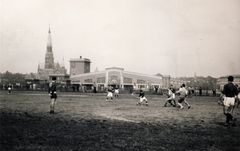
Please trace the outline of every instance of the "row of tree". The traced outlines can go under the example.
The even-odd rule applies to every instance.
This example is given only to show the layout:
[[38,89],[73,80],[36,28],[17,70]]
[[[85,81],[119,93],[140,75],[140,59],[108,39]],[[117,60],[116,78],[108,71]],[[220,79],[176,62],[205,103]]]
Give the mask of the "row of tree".
[[210,76],[206,77],[199,76],[197,77],[184,77],[178,78],[185,81],[189,81],[185,84],[189,87],[192,87],[196,89],[199,89],[200,87],[204,90],[219,89],[220,87],[220,86],[217,82],[218,79],[216,78],[214,78]]
[[[218,89],[219,87],[219,85],[217,83],[217,78],[214,78],[210,76],[206,77],[203,77],[199,76],[197,77],[181,77],[178,79],[185,81],[189,81],[185,84],[189,87],[191,87],[195,89],[199,89],[200,87],[204,90]],[[12,73],[8,71],[4,72],[6,73],[0,73],[1,84],[9,85],[8,84],[10,83],[14,85],[18,84],[23,85],[27,85],[25,78],[26,74],[18,73]]]
[[14,84],[18,83],[22,85],[26,84],[25,78],[26,74],[16,73],[12,73],[8,71],[4,72],[6,73],[0,73],[1,84],[8,84],[10,83],[16,85]]

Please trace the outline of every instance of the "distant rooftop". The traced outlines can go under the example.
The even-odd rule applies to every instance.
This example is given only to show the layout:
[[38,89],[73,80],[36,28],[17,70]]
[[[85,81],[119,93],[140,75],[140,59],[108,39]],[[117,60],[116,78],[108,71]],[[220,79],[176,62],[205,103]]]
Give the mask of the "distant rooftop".
[[90,59],[84,58],[83,59],[81,55],[79,58],[72,58],[71,57],[70,62],[73,61],[84,61],[91,62]]

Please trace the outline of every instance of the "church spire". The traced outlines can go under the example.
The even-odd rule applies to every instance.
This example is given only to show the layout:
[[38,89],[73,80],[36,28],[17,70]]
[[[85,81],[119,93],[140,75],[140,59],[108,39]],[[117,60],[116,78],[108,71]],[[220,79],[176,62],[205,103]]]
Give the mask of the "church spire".
[[48,35],[47,48],[45,56],[45,69],[54,69],[54,59],[52,49],[52,45],[51,36],[50,25],[49,28]]
[[49,24],[48,38],[47,45],[47,47],[52,47],[51,35],[50,26]]

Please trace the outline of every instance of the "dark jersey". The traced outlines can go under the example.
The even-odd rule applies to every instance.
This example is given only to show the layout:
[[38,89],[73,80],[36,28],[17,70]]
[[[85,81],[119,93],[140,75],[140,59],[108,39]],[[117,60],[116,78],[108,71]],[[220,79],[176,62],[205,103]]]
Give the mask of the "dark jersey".
[[227,97],[235,97],[236,94],[237,96],[237,88],[233,83],[229,83],[225,85],[224,84],[224,88],[222,93]]
[[57,98],[56,85],[57,84],[53,82],[50,86],[49,84],[48,94],[49,93],[51,98]]
[[141,89],[139,96],[140,97],[144,97],[145,95],[143,91]]
[[170,88],[170,90],[173,92],[171,93],[175,93],[175,89],[174,88]]
[[113,90],[110,86],[107,91],[110,92],[114,92],[114,88]]

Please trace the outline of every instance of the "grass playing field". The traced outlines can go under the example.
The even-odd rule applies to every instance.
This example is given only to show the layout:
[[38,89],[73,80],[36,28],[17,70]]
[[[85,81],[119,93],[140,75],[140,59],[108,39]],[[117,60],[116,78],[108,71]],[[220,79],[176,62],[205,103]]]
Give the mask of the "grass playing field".
[[190,150],[194,151],[199,150],[221,151],[230,150],[240,150],[240,108],[235,108],[233,116],[239,120],[234,127],[224,127],[225,118],[222,112],[222,106],[217,104],[219,97],[202,97],[196,96],[186,99],[192,107],[188,110],[186,106],[180,111],[175,107],[161,107],[164,105],[166,98],[160,95],[146,95],[149,101],[149,106],[136,106],[138,99],[129,94],[120,94],[119,98],[114,98],[113,102],[110,101],[106,102],[106,97],[102,94],[98,93],[94,94],[90,93],[63,93],[59,92],[54,114],[49,114],[49,97],[46,92],[40,92],[34,91],[30,92],[22,91],[13,91],[9,96],[5,90],[0,92],[0,116],[1,120],[0,131],[1,150],[60,150],[64,151],[85,150],[145,150],[155,150],[159,151],[164,150],[168,151],[179,150]]

